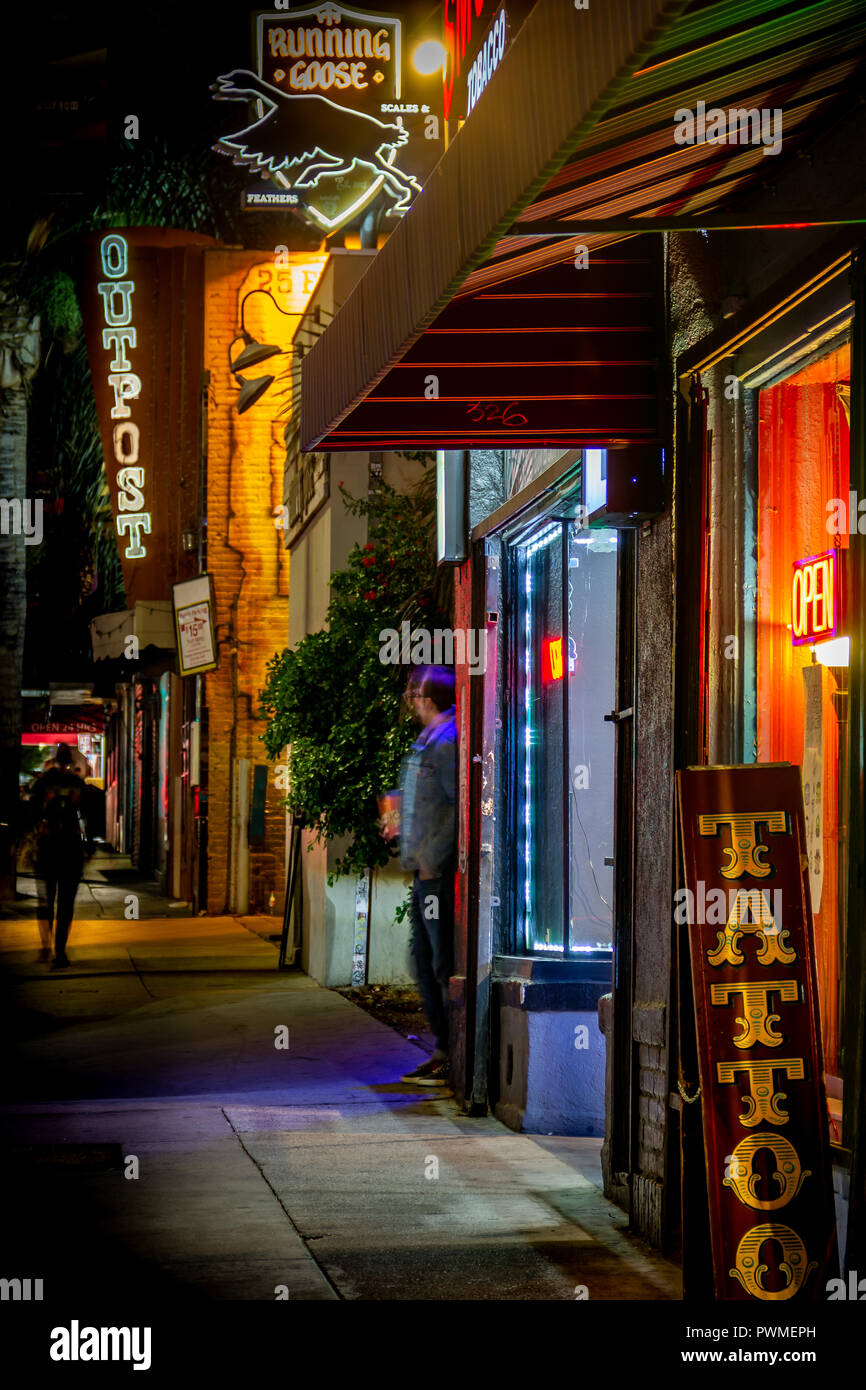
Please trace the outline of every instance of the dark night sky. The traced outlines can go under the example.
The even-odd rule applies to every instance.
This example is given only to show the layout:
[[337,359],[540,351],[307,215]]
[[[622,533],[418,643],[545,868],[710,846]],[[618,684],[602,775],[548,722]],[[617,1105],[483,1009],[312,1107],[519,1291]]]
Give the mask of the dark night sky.
[[[174,153],[211,144],[232,125],[237,113],[230,105],[213,101],[210,86],[218,74],[237,66],[254,66],[252,39],[254,17],[262,8],[221,0],[211,3],[171,0],[150,3],[128,0],[52,0],[37,4],[18,2],[15,10],[6,9],[0,22],[0,49],[6,58],[4,80],[0,87],[0,110],[5,139],[7,201],[0,222],[0,257],[17,258],[33,221],[69,196],[84,203],[99,202],[106,162],[123,136],[124,118],[132,113],[139,117],[141,141],[164,140]],[[408,16],[428,34],[441,32],[441,0],[394,0],[381,10]],[[77,111],[62,110],[59,102],[77,101]],[[228,165],[227,173],[234,183],[235,171]]]
[[[101,189],[105,163],[122,137],[126,115],[139,116],[141,141],[165,140],[171,149],[181,153],[192,144],[212,143],[226,127],[226,107],[212,101],[210,86],[218,72],[250,62],[250,25],[253,9],[227,3],[212,5],[166,0],[156,4],[98,0],[64,4],[53,1],[6,11],[0,23],[0,48],[7,58],[0,107],[7,164],[7,190],[13,191],[0,222],[0,254],[16,255],[16,245],[35,220],[68,195],[92,202]],[[78,102],[77,111],[63,110],[64,102]]]

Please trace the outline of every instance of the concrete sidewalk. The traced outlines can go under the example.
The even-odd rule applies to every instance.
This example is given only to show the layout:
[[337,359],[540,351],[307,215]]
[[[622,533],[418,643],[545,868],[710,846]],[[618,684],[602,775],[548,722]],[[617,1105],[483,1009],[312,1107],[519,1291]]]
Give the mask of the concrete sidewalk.
[[[134,900],[134,909],[140,917],[191,916],[191,904],[181,901],[172,901],[162,890],[156,879],[144,876],[133,866],[129,856],[119,854],[105,844],[100,844],[93,856],[85,864],[83,876],[76,895],[75,917],[98,919],[123,919],[131,908],[130,895]],[[0,904],[0,918],[32,919],[37,915],[38,883],[31,872],[18,872],[15,900]]]
[[452,1098],[398,1081],[423,1055],[416,1046],[351,1003],[300,974],[276,972],[276,946],[258,935],[263,920],[199,919],[74,924],[70,950],[72,970],[52,973],[35,963],[36,927],[20,922],[0,923],[0,965],[17,1040],[4,1088],[3,1145],[19,1218],[5,1244],[7,1272],[45,1278],[45,1300],[62,1302],[72,1286],[104,1304],[121,1285],[143,1299],[458,1300],[677,1299],[679,1270],[635,1244],[624,1232],[625,1217],[601,1196],[598,1140],[516,1135],[492,1118],[462,1116]]

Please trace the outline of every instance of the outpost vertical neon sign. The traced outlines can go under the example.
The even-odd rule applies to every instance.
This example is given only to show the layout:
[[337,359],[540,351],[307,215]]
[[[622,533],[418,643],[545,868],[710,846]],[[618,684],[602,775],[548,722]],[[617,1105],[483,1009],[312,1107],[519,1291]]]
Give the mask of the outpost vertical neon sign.
[[191,574],[198,561],[184,546],[183,533],[196,527],[199,510],[204,296],[204,253],[214,245],[210,237],[169,228],[127,228],[90,233],[85,244],[83,316],[93,392],[118,551],[128,607],[139,601],[170,601],[172,582]]
[[129,402],[138,400],[141,393],[141,379],[133,370],[128,355],[138,347],[132,308],[135,282],[128,278],[129,250],[127,240],[116,233],[103,237],[100,246],[101,269],[107,278],[96,285],[103,307],[102,347],[112,354],[107,379],[115,400],[109,413],[114,424],[112,434],[117,492],[116,528],[119,536],[127,538],[123,557],[128,560],[144,559],[148,552],[142,537],[151,533],[151,514],[145,507],[145,468],[139,461],[141,439],[139,426],[131,418],[132,412]]

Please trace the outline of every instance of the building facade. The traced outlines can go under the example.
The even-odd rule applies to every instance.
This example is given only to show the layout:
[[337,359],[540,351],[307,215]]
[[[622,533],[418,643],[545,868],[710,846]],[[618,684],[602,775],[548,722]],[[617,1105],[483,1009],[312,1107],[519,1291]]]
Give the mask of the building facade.
[[[407,922],[396,921],[396,909],[405,900],[408,880],[397,864],[360,876],[343,875],[331,878],[349,842],[339,837],[325,845],[315,842],[313,831],[299,831],[301,885],[296,909],[295,936],[300,945],[298,959],[304,971],[327,986],[384,982],[405,986],[411,982]],[[355,499],[366,499],[379,480],[403,492],[418,479],[423,466],[397,452],[302,453],[300,446],[299,412],[288,440],[285,467],[285,544],[291,559],[292,586],[288,618],[289,647],[294,648],[308,634],[322,630],[331,596],[331,576],[344,567],[354,546],[368,542],[368,517],[351,513],[340,498],[340,484]],[[295,398],[299,398],[302,361],[363,275],[377,251],[337,248],[332,249],[294,338]]]
[[[257,709],[269,659],[284,646],[288,615],[288,556],[282,541],[282,489],[286,426],[291,414],[290,343],[325,259],[282,249],[255,252],[220,249],[210,238],[135,228],[96,239],[89,327],[92,369],[127,592],[127,610],[101,616],[92,623],[93,655],[102,666],[102,691],[114,698],[106,729],[107,838],[145,877],[154,876],[169,897],[207,913],[282,913],[287,845],[284,789],[259,740],[264,726]],[[199,576],[209,578],[214,647],[212,668],[201,674],[180,674],[172,586]],[[268,358],[261,378],[234,368],[252,336]]]
[[[542,0],[527,17],[427,189],[304,363],[302,446],[347,451],[363,439],[443,450],[468,451],[468,524],[453,621],[488,633],[488,664],[483,680],[458,670],[461,789],[456,970],[452,982],[454,1084],[468,1109],[490,1108],[517,1129],[601,1136],[606,1191],[628,1211],[633,1228],[684,1260],[687,1293],[712,1291],[707,1214],[713,1181],[704,1164],[707,1113],[697,1062],[689,926],[676,916],[684,883],[676,787],[685,769],[790,763],[801,769],[806,832],[802,874],[811,905],[824,1073],[803,1078],[823,1105],[845,1266],[862,1262],[864,1218],[862,856],[864,650],[859,632],[864,559],[857,519],[863,490],[861,241],[863,221],[862,109],[852,98],[866,55],[866,30],[858,7],[756,5],[734,19],[732,5],[626,4],[612,14]],[[507,138],[508,167],[491,167],[486,152]],[[532,101],[539,117],[525,133],[512,119]],[[439,378],[435,405],[423,396],[428,373]],[[426,254],[424,278],[404,280]],[[547,75],[543,97],[532,86],[538,69]]]
[[[283,543],[282,518],[285,434],[291,413],[290,342],[321,272],[324,257],[276,252],[214,251],[206,257],[205,338],[205,442],[207,489],[204,568],[213,581],[219,665],[202,678],[203,764],[201,773],[207,823],[207,911],[282,914],[286,858],[285,791],[259,740],[265,726],[259,715],[259,694],[265,684],[267,663],[284,646],[289,612],[289,557]],[[275,348],[274,356],[238,375],[232,370],[243,344],[241,326],[258,342]],[[272,384],[239,413],[240,391],[273,375]]]

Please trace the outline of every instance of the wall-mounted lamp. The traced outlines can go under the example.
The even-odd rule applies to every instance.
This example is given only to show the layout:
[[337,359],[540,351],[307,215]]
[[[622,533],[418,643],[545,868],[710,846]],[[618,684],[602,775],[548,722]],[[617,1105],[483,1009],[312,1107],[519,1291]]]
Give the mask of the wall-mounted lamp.
[[240,385],[240,392],[234,407],[238,414],[242,414],[252,406],[267,390],[276,378],[272,374],[250,380],[243,376],[237,368],[240,357],[233,364],[231,357],[232,347],[241,335],[237,335],[229,346],[228,354],[230,367],[237,381]]
[[238,399],[235,407],[238,414],[242,414],[260,399],[273,383],[276,377],[267,375],[256,379],[248,380],[242,377],[238,377],[242,384]]
[[254,340],[248,333],[244,332],[241,336],[244,338],[246,345],[232,365],[233,372],[242,371],[280,353],[281,349],[277,345],[267,344],[261,344]]
[[[424,76],[432,75],[440,71],[444,71],[447,61],[448,54],[443,44],[437,40],[431,39],[421,42],[413,52],[411,61],[415,71]],[[476,14],[479,9],[476,5]]]
[[[241,384],[241,388],[235,408],[238,414],[242,414],[258,401],[274,382],[276,376],[268,375],[249,380],[241,375],[244,370],[283,352],[278,345],[259,343],[245,329],[245,306],[248,299],[254,294],[265,294],[279,312],[289,317],[295,316],[281,308],[271,292],[262,288],[254,288],[245,295],[241,303],[241,330],[229,346],[229,358],[231,370]],[[231,361],[231,348],[240,336],[246,344],[235,360]]]

